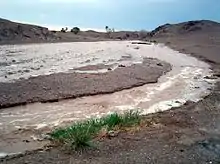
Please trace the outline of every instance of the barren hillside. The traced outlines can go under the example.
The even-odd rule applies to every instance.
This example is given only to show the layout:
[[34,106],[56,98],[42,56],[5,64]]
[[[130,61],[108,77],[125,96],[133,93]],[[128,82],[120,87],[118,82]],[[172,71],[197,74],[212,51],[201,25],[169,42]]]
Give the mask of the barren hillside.
[[48,41],[52,41],[59,40],[60,38],[56,36],[46,28],[44,27],[37,26],[33,25],[24,24],[12,22],[8,20],[0,18],[0,42],[1,44],[8,43],[31,42],[37,42],[44,41],[44,42]]
[[148,37],[146,38],[152,40],[153,40],[164,43],[172,48],[173,48],[181,52],[190,54],[201,58],[209,62],[215,62],[220,63],[220,54],[219,56],[220,49],[219,44],[220,46],[220,23],[212,21],[206,20],[202,20],[198,21],[190,21],[177,24],[167,24],[160,26],[154,30],[150,32]]

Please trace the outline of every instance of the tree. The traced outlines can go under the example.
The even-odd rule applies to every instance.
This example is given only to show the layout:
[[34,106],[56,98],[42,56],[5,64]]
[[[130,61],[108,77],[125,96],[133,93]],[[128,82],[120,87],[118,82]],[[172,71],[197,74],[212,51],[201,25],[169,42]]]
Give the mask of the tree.
[[115,29],[113,28],[109,28],[109,26],[107,26],[105,27],[106,31],[106,32],[109,38],[111,37],[111,33],[114,33],[115,31]]
[[63,28],[62,27],[61,32],[65,33],[67,31]]
[[62,32],[66,33],[68,30],[68,28],[66,27],[64,28],[62,28],[61,31]]
[[105,26],[106,32],[109,32],[109,27],[107,26]]
[[78,34],[80,32],[80,28],[76,27],[75,27],[71,29],[71,32],[75,34]]
[[115,32],[115,29],[113,28],[108,27],[110,26],[105,26],[105,29],[107,33]]

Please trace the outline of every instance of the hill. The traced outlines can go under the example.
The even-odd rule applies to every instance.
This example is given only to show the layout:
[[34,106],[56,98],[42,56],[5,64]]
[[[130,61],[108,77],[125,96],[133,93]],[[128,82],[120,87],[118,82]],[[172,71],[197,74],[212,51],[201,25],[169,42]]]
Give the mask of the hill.
[[77,35],[73,33],[69,32],[51,31],[47,28],[34,25],[24,24],[19,23],[0,18],[0,44],[10,44],[10,43],[14,44],[23,43],[52,42],[79,42],[92,41],[113,40],[135,40],[145,38],[147,34],[147,32],[143,31],[121,31],[108,34],[105,32],[99,32],[90,30],[88,31],[80,31]]
[[37,26],[33,25],[24,24],[13,22],[5,19],[1,19],[0,17],[0,44],[9,43],[31,42],[38,42],[55,41],[60,39],[60,38],[56,36],[46,28],[44,27]]
[[208,33],[219,32],[220,28],[220,23],[208,20],[199,20],[197,21],[190,21],[177,24],[166,24],[158,27],[154,30],[149,33],[151,37],[155,37],[170,36],[177,36],[191,34]]
[[155,30],[151,31],[145,39],[147,40],[151,40],[162,43],[180,52],[190,54],[197,57],[209,62],[220,63],[220,53],[219,55],[220,49],[220,23],[208,20],[199,20],[197,21],[190,21],[177,24],[167,24],[157,27]]

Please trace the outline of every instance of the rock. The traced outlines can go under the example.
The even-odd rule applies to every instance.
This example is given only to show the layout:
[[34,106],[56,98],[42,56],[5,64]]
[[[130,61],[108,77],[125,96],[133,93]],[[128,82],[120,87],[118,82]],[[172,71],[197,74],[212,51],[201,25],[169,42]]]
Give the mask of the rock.
[[25,70],[22,72],[28,73],[31,71],[29,70]]
[[117,67],[126,67],[126,66],[121,64]]
[[117,137],[119,133],[120,132],[114,131],[109,131],[108,133],[108,137]]
[[112,69],[113,68],[108,68],[108,71],[111,71]]
[[148,42],[133,42],[130,44],[134,44],[145,45],[152,45]]
[[158,42],[154,40],[150,40],[150,43],[156,43]]
[[9,75],[15,74],[12,72],[8,72],[8,76]]
[[43,86],[43,89],[46,90],[51,90],[51,88],[49,87]]
[[40,68],[38,66],[37,68],[31,67],[32,70],[40,70]]
[[220,72],[218,73],[214,73],[213,76],[220,77]]
[[133,48],[137,50],[141,48],[137,46],[138,47],[135,47]]
[[31,139],[35,141],[43,141],[43,138],[34,136],[31,136]]
[[85,63],[88,63],[92,61],[88,59],[88,60],[85,61]]
[[177,101],[174,102],[180,104],[181,104],[181,102],[177,100]]
[[46,134],[43,134],[41,135],[43,139],[48,140],[52,139],[50,135]]
[[157,63],[157,66],[163,66],[163,64],[161,63]]
[[212,91],[212,88],[207,88],[207,90]]
[[219,79],[218,78],[212,75],[210,76],[206,76],[203,78],[213,80],[215,79]]
[[12,60],[13,63],[17,62],[15,61],[17,60]]

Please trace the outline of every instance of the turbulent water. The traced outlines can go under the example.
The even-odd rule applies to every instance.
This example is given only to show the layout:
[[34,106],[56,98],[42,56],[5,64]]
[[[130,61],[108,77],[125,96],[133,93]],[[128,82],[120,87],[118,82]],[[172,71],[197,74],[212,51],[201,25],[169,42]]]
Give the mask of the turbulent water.
[[[83,66],[101,64],[112,65],[116,65],[120,64],[129,65],[142,62],[143,58],[148,57],[157,58],[166,61],[172,65],[172,71],[161,77],[158,83],[146,85],[106,95],[100,95],[80,98],[52,103],[48,103],[44,104],[38,103],[22,106],[4,109],[0,111],[0,132],[5,134],[20,129],[40,129],[51,128],[64,125],[73,121],[94,117],[98,117],[114,111],[121,112],[132,109],[138,109],[144,114],[167,110],[173,107],[179,106],[183,104],[187,101],[197,101],[208,94],[215,81],[203,77],[212,75],[208,64],[189,56],[170,49],[162,45],[140,45],[132,44],[128,41],[120,42],[113,42],[77,43],[36,44],[30,45],[0,46],[0,82],[11,82],[21,78],[28,78],[31,76],[61,72],[71,72],[78,68]],[[106,72],[106,68],[101,70],[94,70],[97,72]],[[14,152],[11,146],[7,152]],[[1,143],[6,148],[8,144],[4,142]],[[4,150],[0,145],[0,152]]]

